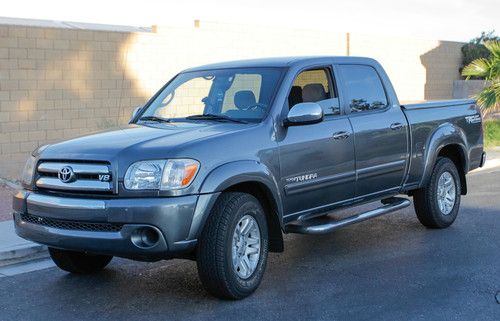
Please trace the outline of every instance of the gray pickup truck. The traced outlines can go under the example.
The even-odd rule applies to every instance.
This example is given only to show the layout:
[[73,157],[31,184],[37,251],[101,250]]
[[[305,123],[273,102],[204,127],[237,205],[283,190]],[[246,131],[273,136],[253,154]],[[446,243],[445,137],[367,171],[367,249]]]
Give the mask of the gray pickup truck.
[[[238,299],[248,296],[257,288],[263,276],[269,252],[284,251],[283,233],[319,234],[410,206],[410,200],[397,194],[412,196],[417,217],[425,227],[444,228],[453,223],[459,210],[461,195],[467,194],[466,173],[484,164],[482,117],[474,100],[454,100],[405,105],[400,105],[390,81],[380,64],[373,59],[356,57],[294,57],[251,60],[214,64],[185,70],[171,80],[142,107],[136,109],[129,124],[123,127],[37,148],[27,162],[22,177],[23,189],[15,195],[13,205],[16,230],[21,237],[46,245],[56,266],[73,273],[90,273],[104,269],[114,256],[145,261],[179,258],[196,259],[201,281],[209,292],[221,298]],[[327,216],[332,210],[377,201],[382,202],[377,208],[337,220]]]

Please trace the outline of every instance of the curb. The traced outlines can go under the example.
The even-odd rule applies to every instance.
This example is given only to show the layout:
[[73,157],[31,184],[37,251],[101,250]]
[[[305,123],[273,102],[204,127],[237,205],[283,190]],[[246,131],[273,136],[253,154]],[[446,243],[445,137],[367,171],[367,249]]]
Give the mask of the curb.
[[4,266],[33,260],[48,256],[48,252],[46,246],[26,241],[26,243],[18,245],[8,247],[0,249],[0,266]]
[[491,160],[486,162],[486,163],[483,167],[479,168],[476,169],[470,172],[472,175],[472,173],[476,173],[491,169],[495,168],[500,167],[500,159],[493,159]]
[[11,181],[0,177],[0,185],[4,185],[7,186],[12,189],[17,190],[21,189],[22,188],[20,184],[16,182]]
[[486,161],[483,167],[475,169],[469,173],[477,173],[482,171],[491,169],[495,168],[500,167],[500,153],[496,150],[492,151],[494,152],[494,157],[492,158],[488,158],[488,151],[492,152],[491,151],[493,150],[487,150],[486,153],[487,151]]
[[48,256],[48,251],[46,246],[26,240],[18,236],[15,231],[14,222],[11,220],[0,222],[0,267],[33,260],[34,259]]

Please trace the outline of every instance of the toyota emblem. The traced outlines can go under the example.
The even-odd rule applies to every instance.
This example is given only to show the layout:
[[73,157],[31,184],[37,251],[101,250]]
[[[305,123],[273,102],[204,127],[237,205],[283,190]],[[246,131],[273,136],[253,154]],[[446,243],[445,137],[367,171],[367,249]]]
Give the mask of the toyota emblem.
[[58,177],[62,182],[67,183],[73,182],[76,179],[75,174],[73,170],[70,166],[64,166],[64,167],[60,169],[58,173]]

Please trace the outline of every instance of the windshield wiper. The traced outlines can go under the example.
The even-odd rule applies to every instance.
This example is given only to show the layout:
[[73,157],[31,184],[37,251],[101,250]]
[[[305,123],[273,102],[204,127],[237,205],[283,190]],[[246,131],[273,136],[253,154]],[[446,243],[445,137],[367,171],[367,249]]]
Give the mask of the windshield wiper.
[[248,122],[241,120],[229,117],[224,115],[212,114],[207,113],[207,114],[194,115],[186,117],[186,119],[201,120],[216,120],[214,121],[220,120],[224,120],[233,122],[238,123],[242,123],[247,124]]
[[141,121],[148,121],[165,122],[169,122],[172,120],[170,119],[164,118],[156,116],[144,116],[138,119]]

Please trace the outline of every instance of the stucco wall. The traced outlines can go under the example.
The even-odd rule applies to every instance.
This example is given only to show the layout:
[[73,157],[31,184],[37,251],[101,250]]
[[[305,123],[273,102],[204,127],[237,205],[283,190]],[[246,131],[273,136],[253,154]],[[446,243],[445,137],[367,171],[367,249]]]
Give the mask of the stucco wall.
[[11,179],[17,178],[27,156],[37,146],[126,123],[133,108],[141,104],[179,70],[195,65],[219,61],[270,56],[315,55],[354,55],[375,57],[384,65],[395,86],[401,100],[417,100],[451,98],[454,79],[459,79],[460,43],[354,34],[332,33],[321,30],[302,30],[208,23],[202,21],[199,27],[155,27],[154,32],[132,33],[0,25],[0,177]]

